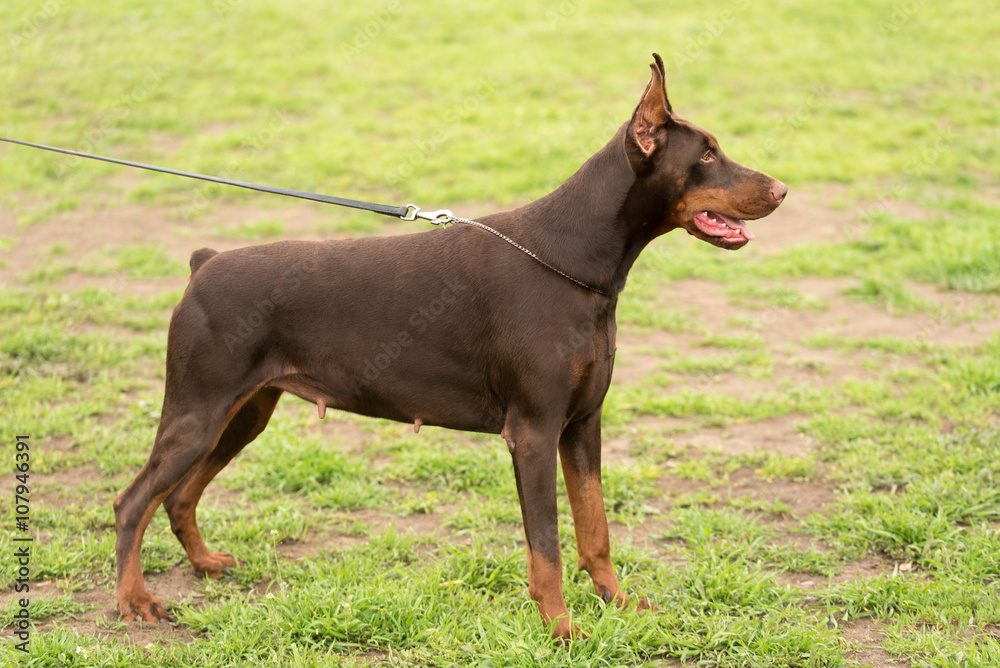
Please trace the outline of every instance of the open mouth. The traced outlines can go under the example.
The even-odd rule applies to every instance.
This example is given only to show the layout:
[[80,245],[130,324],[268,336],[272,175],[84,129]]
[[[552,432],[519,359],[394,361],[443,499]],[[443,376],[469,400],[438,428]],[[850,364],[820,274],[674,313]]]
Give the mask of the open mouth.
[[735,219],[720,213],[706,210],[698,212],[693,219],[696,229],[703,234],[696,235],[709,242],[721,247],[732,249],[740,248],[754,238],[754,234],[749,230],[744,220]]

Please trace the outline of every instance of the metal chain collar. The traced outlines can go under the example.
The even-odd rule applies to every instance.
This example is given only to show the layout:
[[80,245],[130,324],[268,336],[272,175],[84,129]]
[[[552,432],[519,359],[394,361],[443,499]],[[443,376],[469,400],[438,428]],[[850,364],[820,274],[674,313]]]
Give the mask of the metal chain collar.
[[502,233],[488,226],[477,221],[461,218],[454,215],[450,210],[445,209],[423,212],[415,204],[409,204],[407,213],[399,218],[406,221],[412,221],[418,218],[428,220],[433,225],[439,225],[443,228],[450,224],[466,224],[480,228],[498,237],[517,249],[529,256],[543,266],[576,284],[602,296],[608,296],[606,292],[577,279],[546,262],[540,258],[532,251],[522,246]]

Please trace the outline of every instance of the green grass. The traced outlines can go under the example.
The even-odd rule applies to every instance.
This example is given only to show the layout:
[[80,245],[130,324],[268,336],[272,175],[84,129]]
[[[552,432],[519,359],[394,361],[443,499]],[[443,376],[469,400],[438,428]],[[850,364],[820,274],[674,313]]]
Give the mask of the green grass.
[[264,219],[240,224],[233,227],[218,227],[216,233],[223,238],[239,240],[264,240],[275,237],[279,237],[285,233],[285,224],[279,220],[273,219]]
[[843,293],[858,300],[876,304],[885,308],[890,314],[907,314],[928,308],[927,302],[914,294],[898,282],[876,277],[864,277],[859,285],[845,289]]
[[757,376],[767,376],[772,372],[773,361],[766,352],[758,350],[741,350],[737,351],[714,352],[710,355],[701,357],[695,357],[688,353],[670,355],[667,361],[662,364],[662,369],[680,374],[695,375],[711,375],[734,370]]
[[725,292],[730,296],[732,304],[747,305],[762,309],[774,307],[782,307],[794,310],[813,310],[820,311],[827,308],[827,304],[817,298],[802,294],[794,288],[787,286],[772,286],[752,284],[729,288]]
[[765,347],[765,341],[758,335],[753,333],[745,334],[738,336],[730,336],[719,334],[709,333],[697,344],[700,346],[727,349],[743,349],[756,350]]
[[[678,232],[656,241],[640,257],[618,306],[619,341],[636,342],[657,368],[610,391],[605,404],[605,442],[619,442],[602,471],[616,567],[624,586],[657,602],[659,616],[605,606],[575,567],[575,539],[565,492],[558,495],[565,595],[574,618],[591,636],[564,649],[552,643],[529,596],[515,480],[502,441],[345,416],[318,427],[313,407],[285,398],[266,432],[216,482],[198,517],[212,548],[229,550],[245,561],[230,579],[188,581],[182,600],[168,601],[193,639],[135,645],[125,624],[103,619],[96,634],[74,621],[92,608],[80,595],[97,590],[100,612],[113,605],[113,499],[146,460],[160,418],[167,319],[183,288],[187,261],[165,245],[126,234],[86,253],[48,227],[56,220],[102,225],[101,209],[141,209],[189,246],[286,238],[287,200],[10,146],[0,149],[0,194],[7,216],[0,242],[0,409],[5,427],[33,434],[34,579],[50,581],[51,598],[33,597],[33,666],[370,666],[616,666],[665,665],[830,667],[857,665],[844,628],[872,618],[892,659],[918,666],[991,666],[999,663],[1000,335],[987,332],[968,345],[933,344],[927,335],[958,323],[979,327],[996,309],[978,297],[1000,294],[1000,207],[991,193],[1000,176],[994,80],[1000,52],[986,47],[1000,29],[995,10],[981,3],[795,2],[764,8],[737,2],[708,7],[683,3],[465,3],[182,2],[156,6],[105,1],[0,4],[4,135],[269,184],[475,215],[531,200],[560,184],[629,117],[646,82],[651,51],[663,54],[673,109],[716,134],[727,154],[789,182],[792,197],[836,184],[836,205],[851,223],[841,242],[811,242],[806,218],[800,244],[772,250],[766,220],[753,224],[759,240],[740,253],[723,253]],[[842,303],[874,305],[913,325],[912,335],[857,336],[849,327],[776,332],[772,316],[780,310],[805,324],[828,318],[834,299],[820,301],[797,280],[813,276],[837,282]],[[156,514],[143,544],[144,570],[161,574],[188,563],[162,512]],[[316,234],[378,234],[385,220],[315,205]],[[777,422],[794,423],[806,452],[779,452],[752,429]],[[673,286],[683,280],[727,298],[724,317],[695,308]],[[799,494],[819,484],[836,500],[818,512],[800,512]],[[0,503],[0,551],[14,551],[13,509]],[[0,589],[12,593],[15,563],[2,559]],[[858,561],[885,566],[882,575],[852,576]],[[736,454],[724,448],[733,436],[761,441]],[[10,643],[2,643],[0,664],[20,661]],[[227,224],[233,207],[253,209],[243,222]],[[814,582],[802,588],[780,584],[794,574]],[[0,617],[9,626],[15,608],[8,602]],[[691,447],[693,434],[719,446]],[[917,284],[941,289],[931,301]]]

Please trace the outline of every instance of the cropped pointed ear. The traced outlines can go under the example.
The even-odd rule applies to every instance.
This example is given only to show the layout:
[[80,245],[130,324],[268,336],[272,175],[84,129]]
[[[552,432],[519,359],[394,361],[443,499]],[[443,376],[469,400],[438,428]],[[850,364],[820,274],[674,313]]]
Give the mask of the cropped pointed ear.
[[652,75],[641,100],[634,112],[628,130],[628,136],[631,146],[637,153],[636,157],[641,161],[650,156],[658,148],[667,144],[667,126],[671,120],[672,109],[668,99],[665,85],[663,61],[658,54],[654,53],[655,62],[650,64]]

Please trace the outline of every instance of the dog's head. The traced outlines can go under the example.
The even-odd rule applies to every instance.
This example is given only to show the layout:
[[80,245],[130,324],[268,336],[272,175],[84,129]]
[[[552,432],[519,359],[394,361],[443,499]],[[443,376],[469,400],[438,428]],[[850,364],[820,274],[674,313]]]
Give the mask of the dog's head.
[[711,133],[674,115],[666,92],[663,62],[658,54],[653,54],[655,62],[651,64],[652,77],[626,131],[626,150],[633,169],[644,187],[659,193],[666,205],[657,232],[663,233],[679,227],[700,239],[722,248],[736,250],[754,238],[745,221],[763,217],[774,211],[784,198],[788,189],[782,182],[730,159],[721,149]]

